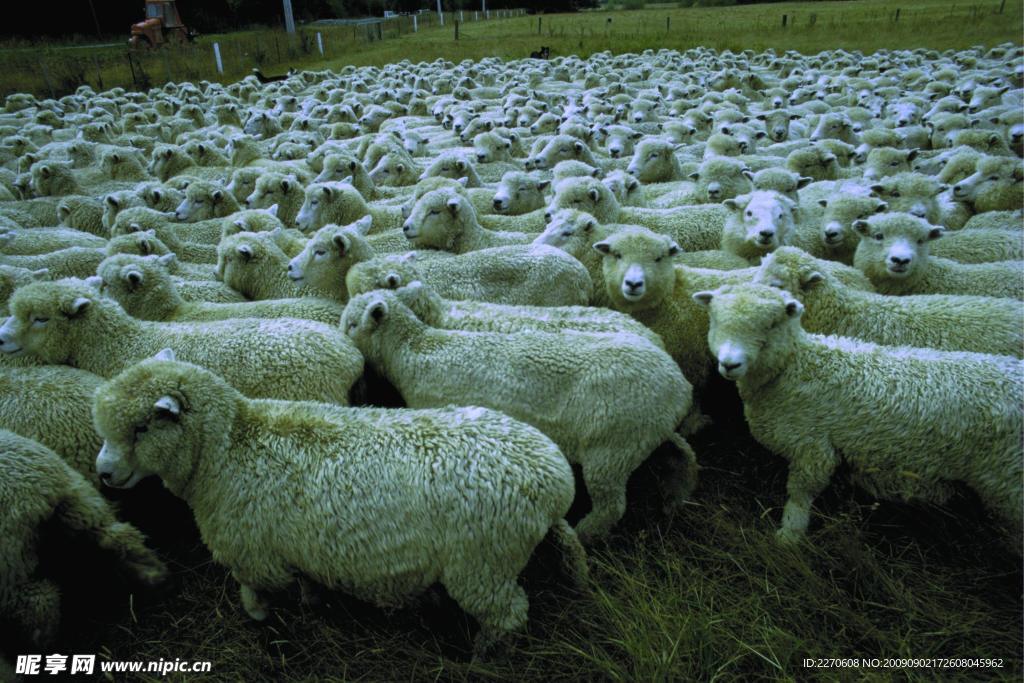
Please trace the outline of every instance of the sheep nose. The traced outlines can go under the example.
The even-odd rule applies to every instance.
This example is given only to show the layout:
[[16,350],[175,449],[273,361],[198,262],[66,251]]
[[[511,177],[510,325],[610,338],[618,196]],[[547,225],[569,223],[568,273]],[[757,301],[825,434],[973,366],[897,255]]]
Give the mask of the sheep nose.
[[635,291],[643,286],[643,281],[637,281],[625,279],[624,283],[631,291]]
[[478,161],[482,163],[486,161],[486,155],[484,154],[477,154],[477,157]]
[[102,482],[107,483],[112,479],[112,474],[109,472],[99,472],[99,476]]
[[493,200],[493,205],[495,209],[499,209],[503,207],[503,201],[497,198]]
[[826,229],[824,233],[826,237],[831,238],[837,237],[840,233],[839,229],[830,228]]
[[970,106],[968,109],[969,113],[976,113],[979,111],[980,107],[976,106]]
[[742,362],[732,363],[722,361],[721,364],[724,369],[728,371],[734,370],[742,366]]
[[902,119],[898,120],[898,126],[906,126],[909,122],[905,119]]
[[772,238],[775,234],[773,230],[760,230],[759,235],[764,239],[768,239]]
[[889,259],[890,262],[895,265],[906,265],[910,263],[911,259],[907,257],[890,256]]
[[612,158],[618,158],[620,154],[621,153],[619,149],[615,148],[611,149],[609,149],[609,153]]
[[637,167],[633,166],[629,166],[627,169],[627,173],[631,174],[632,175],[636,175],[638,171]]
[[407,234],[411,231],[412,227],[410,223],[406,223],[404,224],[403,225],[403,234]]

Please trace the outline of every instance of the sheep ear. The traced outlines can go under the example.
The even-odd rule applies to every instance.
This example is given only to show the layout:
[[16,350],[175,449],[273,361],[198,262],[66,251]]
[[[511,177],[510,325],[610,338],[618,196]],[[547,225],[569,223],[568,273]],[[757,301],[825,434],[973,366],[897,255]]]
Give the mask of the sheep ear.
[[66,312],[69,317],[75,317],[79,315],[88,308],[91,303],[92,303],[90,299],[85,297],[78,297],[69,305]]
[[605,241],[601,241],[603,242],[598,242],[593,245],[593,248],[597,251],[603,254],[609,254],[611,250],[610,244]]
[[124,273],[124,277],[126,281],[134,287],[136,287],[142,283],[144,278],[142,273],[137,270],[129,270]]
[[467,176],[462,176],[455,181],[459,183],[464,187],[468,187],[468,184],[469,180]]
[[813,182],[813,178],[808,176],[801,176],[797,182],[797,189],[801,189]]
[[30,275],[33,281],[40,281],[48,279],[50,271],[49,268],[43,268],[31,271]]
[[218,189],[211,193],[211,196],[214,202],[220,202],[223,198],[223,191]]
[[236,247],[236,252],[246,261],[251,260],[254,254],[250,246],[243,244]]
[[177,420],[180,416],[180,403],[171,396],[165,395],[155,401],[154,406],[156,417],[166,419]]
[[824,276],[819,271],[811,271],[801,278],[801,289],[808,289],[814,285],[824,280]]
[[371,215],[367,215],[356,221],[353,225],[357,231],[364,235],[368,235],[373,223],[373,219]]
[[688,177],[694,181],[699,180],[700,176],[700,173],[695,171],[695,172],[690,173]]
[[100,289],[102,287],[103,281],[101,277],[95,275],[87,277],[84,281],[87,285],[96,289]]
[[460,201],[458,197],[453,197],[447,201],[447,207],[452,214],[453,215],[457,215],[460,209]]
[[599,191],[595,188],[591,188],[588,193],[592,201],[596,203],[600,201],[600,195]]
[[161,265],[169,267],[176,261],[176,256],[173,252],[166,254],[157,257],[157,260]]
[[1012,172],[1012,176],[1015,182],[1019,182],[1024,179],[1024,168],[1019,165],[1015,165]]
[[669,245],[668,254],[670,257],[678,254],[681,252],[681,248],[679,246],[676,242],[672,241]]
[[118,208],[119,204],[118,200],[112,195],[107,195],[105,199],[108,205],[114,208]]
[[885,202],[880,202],[878,206],[875,209],[875,213],[884,213],[889,209],[889,205]]
[[928,231],[927,238],[930,241],[941,238],[944,234],[945,231],[942,227],[934,226]]
[[745,169],[740,173],[749,180],[752,181],[754,180],[754,174],[751,170],[747,169]]
[[868,236],[870,231],[870,226],[868,222],[864,220],[855,220],[852,224],[852,226],[856,232],[863,236]]
[[918,155],[919,149],[915,148],[908,151],[907,156],[907,161],[913,161]]
[[870,186],[871,193],[875,195],[881,194],[884,190],[884,186],[880,184],[875,184]]
[[692,296],[693,301],[699,305],[705,307],[709,306],[714,296],[714,292],[706,290],[695,292]]
[[176,361],[176,356],[174,352],[171,348],[162,348],[153,358],[154,360],[169,361]]
[[549,180],[543,180],[537,182],[537,188],[539,191],[543,191],[550,185],[551,181]]
[[734,211],[738,211],[742,210],[742,206],[736,201],[736,198],[730,198],[723,201],[722,203],[726,208]]
[[795,300],[791,300],[785,303],[785,310],[788,317],[793,318],[798,318],[802,315],[804,308],[802,304]]
[[276,203],[262,210],[266,214],[277,217],[279,208]]
[[388,313],[388,304],[383,300],[377,300],[368,306],[366,311],[364,314],[364,319],[369,318],[378,323],[386,317]]
[[340,256],[345,256],[349,252],[350,246],[349,240],[347,236],[343,234],[336,234],[333,238],[333,243],[337,246]]
[[328,186],[323,186],[322,191],[325,197],[330,198],[332,198],[334,192],[332,188]]
[[585,146],[582,142],[578,141],[577,140],[574,144],[574,148],[577,154],[583,153],[582,152]]

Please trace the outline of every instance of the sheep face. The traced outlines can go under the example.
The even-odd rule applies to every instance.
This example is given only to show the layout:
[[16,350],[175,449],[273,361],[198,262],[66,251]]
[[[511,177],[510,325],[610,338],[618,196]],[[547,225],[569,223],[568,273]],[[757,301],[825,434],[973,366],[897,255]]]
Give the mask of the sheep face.
[[353,297],[366,292],[382,289],[396,289],[418,280],[420,275],[415,265],[415,257],[413,251],[403,255],[391,254],[356,263],[349,270],[345,277],[345,282],[349,295]]
[[995,157],[979,160],[974,173],[953,186],[953,198],[959,201],[969,202],[977,211],[1018,210],[1024,202],[1024,169],[1017,159]]
[[940,222],[940,208],[936,197],[947,188],[930,177],[914,173],[901,173],[882,179],[871,187],[871,194],[886,202],[893,213],[904,212],[934,223]]
[[504,174],[496,190],[493,200],[493,207],[496,212],[511,215],[519,215],[544,207],[544,192],[551,183],[545,180],[538,180],[527,174],[519,172],[512,171]]
[[912,171],[911,163],[918,156],[918,149],[903,150],[886,147],[878,147],[870,150],[867,155],[863,177],[875,179]]
[[147,476],[158,475],[171,491],[181,495],[194,475],[197,455],[213,444],[224,444],[227,437],[225,429],[234,419],[237,397],[212,375],[194,366],[173,361],[173,354],[166,349],[152,359],[134,365],[99,388],[93,400],[94,424],[104,442],[96,462],[97,472],[105,485],[116,488],[131,488]]
[[855,254],[855,264],[870,278],[908,279],[917,274],[926,264],[929,254],[929,242],[943,235],[943,229],[930,224],[924,220],[908,214],[879,215],[865,220],[858,220],[853,223],[854,228],[860,236],[860,243]]
[[767,113],[759,114],[755,117],[764,123],[767,136],[772,142],[782,142],[788,139],[790,134],[790,121],[800,118],[798,114],[790,114],[788,111],[776,109]]
[[371,221],[370,217],[366,217],[351,226],[328,225],[321,228],[310,238],[301,252],[288,263],[288,277],[296,283],[309,282],[324,290],[337,290],[352,264],[369,257],[367,246],[360,238],[370,229]]
[[672,259],[680,250],[677,244],[668,237],[639,227],[626,227],[593,246],[603,257],[602,268],[608,294],[615,306],[633,310],[655,305],[672,291],[675,281],[674,265]]
[[622,206],[646,206],[646,201],[641,183],[634,177],[619,169],[608,174],[602,181],[616,197]]
[[665,140],[651,139],[645,139],[636,145],[632,159],[626,171],[643,183],[663,182],[672,179],[674,170],[678,165],[674,155],[675,145]]
[[420,178],[422,180],[432,177],[442,177],[452,179],[457,179],[466,176],[472,172],[472,166],[467,160],[455,155],[449,154],[442,154],[424,171]]
[[709,308],[709,327],[708,342],[711,353],[717,360],[719,373],[727,380],[736,381],[755,371],[761,372],[780,369],[788,343],[799,330],[799,320],[804,307],[787,292],[760,284],[729,285],[713,291],[696,292],[692,297],[696,302]]
[[708,138],[705,148],[704,158],[709,158],[715,156],[739,156],[743,151],[739,140],[733,136],[722,133],[715,133]]
[[[304,190],[295,175],[287,175],[272,173],[261,176],[257,181],[253,191],[245,200],[245,205],[251,209],[264,208],[274,205],[282,205],[289,201],[291,196],[296,196]],[[188,188],[186,196],[192,192],[194,185]]]
[[794,230],[794,213],[795,205],[788,199],[773,191],[757,191],[722,202],[733,213],[724,229],[742,239],[748,246],[761,253],[767,253],[788,242]]
[[569,178],[556,185],[554,197],[548,208],[553,213],[559,209],[574,209],[586,212],[593,216],[600,222],[609,223],[616,222],[621,207],[611,190],[600,181],[592,178]]
[[836,139],[853,144],[855,140],[852,122],[842,114],[835,114],[831,113],[825,115],[820,118],[818,124],[810,136],[812,142],[825,139]]
[[72,338],[73,331],[81,326],[82,321],[90,317],[96,307],[99,292],[75,280],[62,280],[55,282],[41,282],[28,284],[18,289],[9,302],[10,316],[0,328],[0,352],[13,356],[29,353],[49,364],[65,364],[73,359],[75,342]]
[[588,147],[584,142],[566,135],[557,135],[552,137],[540,152],[532,160],[534,168],[541,169],[553,168],[559,162],[565,160],[578,160],[593,163],[593,158]]
[[804,292],[821,282],[825,277],[819,270],[815,259],[801,249],[793,247],[783,247],[765,257],[753,279],[754,283],[766,285],[777,289],[784,290],[798,297]]
[[534,244],[544,244],[559,248],[573,255],[580,254],[584,248],[589,248],[593,236],[597,227],[597,221],[590,215],[584,212],[570,209],[562,209],[551,214],[547,221],[544,231],[534,240]]
[[306,188],[304,201],[296,216],[296,227],[305,232],[321,227],[330,220],[336,222],[343,222],[342,216],[348,212],[354,207],[365,208],[365,203],[356,189],[347,183],[315,183]]
[[225,188],[235,196],[236,200],[243,201],[255,190],[255,186],[259,178],[263,173],[262,169],[250,168],[236,169],[232,174],[230,181]]
[[488,163],[498,161],[511,161],[512,141],[491,132],[477,134],[473,139],[474,143],[474,153],[476,158],[479,163]]
[[836,179],[838,175],[838,161],[835,155],[821,148],[815,147],[810,147],[802,149],[795,150],[788,155],[786,165],[788,169],[802,176],[810,177],[815,181],[829,180]]
[[[456,191],[449,189],[441,189],[426,193],[416,202],[409,217],[403,225],[403,231],[407,239],[418,248],[450,250],[455,239],[462,231],[461,226],[467,219],[472,210],[470,202]],[[475,213],[473,219],[475,223]]]
[[867,219],[874,214],[888,211],[888,204],[874,197],[841,196],[836,198],[819,200],[819,205],[825,209],[819,233],[820,242],[827,248],[852,253],[860,242],[859,234],[853,227],[854,221]]
[[690,174],[689,178],[697,183],[697,194],[700,199],[709,203],[717,203],[750,192],[752,188],[750,171],[741,161],[726,158],[714,157],[702,162],[698,171]]
[[227,194],[226,190],[211,183],[201,181],[197,181],[190,184],[186,190],[185,197],[175,210],[175,218],[180,221],[192,221],[205,220],[215,217],[217,213],[218,205],[224,201]]

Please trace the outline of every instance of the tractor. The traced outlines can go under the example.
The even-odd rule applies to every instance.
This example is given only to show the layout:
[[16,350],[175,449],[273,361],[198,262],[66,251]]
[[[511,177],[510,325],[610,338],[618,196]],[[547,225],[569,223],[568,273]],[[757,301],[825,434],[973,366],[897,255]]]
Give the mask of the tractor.
[[129,47],[133,49],[146,49],[155,48],[165,44],[182,44],[193,41],[197,34],[192,30],[186,27],[181,20],[174,0],[146,0],[145,9],[145,20],[131,25]]

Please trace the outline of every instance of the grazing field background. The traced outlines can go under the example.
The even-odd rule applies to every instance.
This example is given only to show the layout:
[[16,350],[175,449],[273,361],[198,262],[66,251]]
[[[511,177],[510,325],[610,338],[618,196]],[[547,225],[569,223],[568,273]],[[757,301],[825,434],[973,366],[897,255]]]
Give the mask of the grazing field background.
[[[718,381],[712,388],[714,426],[692,441],[704,468],[693,503],[669,518],[652,492],[657,462],[633,477],[627,516],[607,541],[591,550],[594,596],[578,596],[559,579],[552,551],[542,547],[523,579],[531,602],[529,631],[492,662],[470,661],[473,625],[443,593],[389,614],[337,594],[320,595],[312,606],[300,603],[298,591],[280,597],[267,625],[253,624],[240,609],[235,581],[206,551],[186,507],[151,481],[120,495],[122,515],[145,531],[173,569],[174,580],[158,593],[137,592],[122,600],[121,577],[114,571],[82,572],[88,550],[53,531],[44,544],[65,590],[65,621],[57,652],[96,653],[104,660],[210,660],[214,667],[209,677],[137,676],[131,680],[606,681],[898,680],[1018,680],[1022,679],[1022,575],[1019,559],[1005,550],[975,499],[965,493],[943,509],[874,502],[838,477],[818,501],[808,541],[796,551],[780,549],[773,537],[785,498],[786,464],[750,439],[733,386]],[[8,47],[0,52],[0,90],[61,96],[84,82],[98,89],[139,84],[138,67],[153,86],[168,80],[235,80],[257,65],[268,72],[436,59],[518,58],[549,44],[553,55],[706,46],[718,49],[788,50],[932,48],[943,50],[1021,40],[1022,2],[977,2],[865,0],[699,9],[651,9],[465,21],[456,43],[451,14],[444,29],[425,21],[417,34],[402,23],[386,24],[374,38],[366,26],[305,27],[294,40],[273,29],[203,37],[191,48],[153,53],[130,65],[123,48]],[[885,670],[804,668],[804,659],[821,657],[906,658],[970,657],[999,659],[1002,669],[897,668]],[[223,47],[225,74],[217,77],[210,47],[215,40]],[[0,635],[5,648],[26,653],[24,645]],[[326,55],[320,59],[314,32],[321,31]]]
[[[553,56],[574,54],[584,57],[599,51],[630,52],[661,48],[684,49],[701,46],[722,50],[796,50],[805,54],[836,48],[869,52],[883,49],[924,47],[944,50],[1022,40],[1024,5],[1020,0],[853,0],[844,2],[803,2],[681,9],[674,5],[658,5],[638,10],[611,10],[529,16],[515,11],[492,11],[488,20],[479,12],[463,10],[456,41],[454,28],[460,12],[446,12],[443,27],[434,13],[419,16],[417,33],[409,16],[373,23],[336,25],[306,24],[293,37],[278,29],[261,29],[200,37],[194,45],[129,54],[124,44],[100,46],[13,42],[0,46],[0,95],[27,91],[41,97],[60,97],[86,83],[97,90],[119,86],[141,90],[170,81],[236,81],[256,66],[268,73],[282,73],[289,67],[312,69],[339,67],[344,64],[379,65],[408,59],[415,61],[443,58],[455,61],[495,56],[507,59],[523,58],[543,44],[551,47]],[[225,73],[217,73],[212,44],[220,45]],[[324,52],[321,56],[315,34],[320,33]]]

